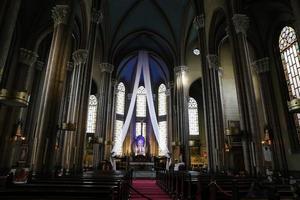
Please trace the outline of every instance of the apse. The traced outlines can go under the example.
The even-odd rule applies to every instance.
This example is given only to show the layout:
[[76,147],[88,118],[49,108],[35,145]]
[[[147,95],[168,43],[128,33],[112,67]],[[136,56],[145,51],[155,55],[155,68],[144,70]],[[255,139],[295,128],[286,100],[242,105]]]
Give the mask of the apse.
[[[147,61],[144,61],[140,73],[138,71],[141,57],[135,54],[124,59],[120,64],[117,70],[116,78],[117,80],[117,94],[115,110],[115,116],[114,137],[116,154],[121,156],[125,154],[142,155],[163,155],[165,154],[162,146],[167,146],[167,136],[168,132],[167,121],[167,98],[166,94],[167,90],[167,84],[169,80],[169,72],[163,61],[156,56],[150,53],[146,53]],[[126,132],[126,139],[121,135]],[[119,110],[126,110],[120,114]],[[126,121],[130,120],[130,126]],[[149,69],[149,73],[145,72]],[[150,78],[150,81],[146,81]],[[151,91],[150,93],[146,91]]]

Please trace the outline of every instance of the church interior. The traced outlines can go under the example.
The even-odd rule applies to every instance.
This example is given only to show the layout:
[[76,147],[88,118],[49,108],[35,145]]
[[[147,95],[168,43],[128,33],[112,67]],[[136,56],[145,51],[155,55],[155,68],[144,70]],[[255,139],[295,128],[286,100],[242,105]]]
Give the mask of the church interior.
[[226,199],[274,199],[300,199],[300,99],[300,0],[42,0],[1,0],[0,8],[0,199],[159,199]]

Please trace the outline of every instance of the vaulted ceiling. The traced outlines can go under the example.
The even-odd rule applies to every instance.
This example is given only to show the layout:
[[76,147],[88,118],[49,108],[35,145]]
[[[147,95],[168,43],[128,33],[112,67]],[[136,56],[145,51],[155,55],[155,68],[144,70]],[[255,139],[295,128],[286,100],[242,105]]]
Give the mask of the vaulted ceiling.
[[192,1],[184,0],[108,0],[103,7],[104,15],[104,22],[103,26],[105,43],[107,51],[107,56],[109,60],[113,60],[118,65],[124,57],[137,52],[139,50],[147,50],[159,56],[170,66],[174,66],[177,64],[182,64],[184,61],[184,57],[180,56],[190,44],[191,42],[195,40],[196,35],[192,25],[195,14],[195,10]]

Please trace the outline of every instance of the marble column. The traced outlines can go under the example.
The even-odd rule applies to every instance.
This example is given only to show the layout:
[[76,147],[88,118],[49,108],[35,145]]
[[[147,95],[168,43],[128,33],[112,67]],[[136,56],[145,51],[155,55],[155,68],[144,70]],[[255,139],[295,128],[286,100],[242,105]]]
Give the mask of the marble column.
[[214,162],[216,166],[216,170],[224,170],[224,143],[225,145],[224,136],[223,120],[222,111],[222,107],[220,90],[219,77],[219,65],[220,67],[218,55],[210,54],[208,56],[207,54],[207,59],[209,70],[209,81],[211,85],[211,96],[212,110],[210,110],[212,124],[210,128],[211,128],[211,135],[212,139],[213,151],[214,157],[213,155]]
[[246,15],[240,14],[234,14],[230,23],[228,30],[230,40],[233,54],[234,71],[237,88],[239,106],[240,114],[241,118],[240,123],[242,134],[242,138],[243,148],[245,169],[251,174],[255,174],[263,171],[262,166],[262,154],[260,126],[258,119],[257,107],[256,103],[251,71],[251,59],[248,46],[247,35],[247,31],[249,27],[249,19]]
[[191,166],[190,165],[189,146],[189,134],[188,113],[188,102],[187,79],[188,67],[186,66],[179,66],[174,68],[174,73],[175,77],[174,80],[175,94],[176,116],[176,127],[179,139],[181,150],[182,161],[185,162],[187,167]]
[[94,147],[94,157],[93,164],[94,162],[94,167],[98,167],[99,161],[102,161],[107,155],[106,159],[108,159],[110,155],[110,150],[108,149],[108,145],[105,145],[106,137],[110,138],[109,137],[109,133],[107,129],[110,122],[108,118],[110,118],[111,108],[111,83],[111,75],[114,69],[113,65],[109,63],[102,63],[99,65],[101,72],[101,82],[99,90],[98,108],[97,115],[97,123],[95,136],[99,138],[102,143],[103,144],[95,144]]
[[15,0],[7,2],[7,6],[5,11],[4,18],[1,28],[0,33],[0,44],[1,48],[0,55],[0,82],[2,85],[2,78],[4,71],[8,55],[8,54],[12,40],[13,34],[15,29],[16,23],[20,8],[22,0]]
[[272,81],[270,69],[270,64],[269,57],[265,57],[254,61],[252,64],[253,67],[258,76],[260,87],[260,91],[264,107],[265,119],[265,123],[270,130],[269,131],[271,135],[272,141],[273,164],[275,171],[280,171],[284,174],[287,175],[288,168],[287,163],[284,146],[282,133],[279,126],[280,122],[278,117],[278,113],[276,103],[274,102],[275,96]]
[[34,170],[43,170],[47,173],[53,172],[54,168],[56,153],[56,143],[61,107],[61,103],[63,100],[64,85],[67,72],[67,63],[69,59],[71,46],[71,38],[74,16],[71,8],[67,5],[57,5],[52,10],[52,17],[54,21],[54,30],[49,55],[43,88],[41,101],[36,129],[36,133],[37,151],[34,160]]
[[[84,67],[84,80],[81,86],[82,88],[82,94],[80,102],[79,110],[80,114],[77,128],[79,132],[85,133],[86,129],[86,125],[88,112],[88,107],[90,91],[92,80],[92,70],[94,63],[95,52],[96,44],[96,39],[98,31],[98,27],[101,22],[103,18],[102,12],[101,12],[96,8],[92,8],[91,15],[90,28],[88,41],[88,45],[87,49],[89,53],[88,56],[86,65]],[[77,157],[78,169],[76,170],[80,171],[83,167],[84,145],[84,139],[85,141],[84,135],[81,135],[79,147],[79,153]]]

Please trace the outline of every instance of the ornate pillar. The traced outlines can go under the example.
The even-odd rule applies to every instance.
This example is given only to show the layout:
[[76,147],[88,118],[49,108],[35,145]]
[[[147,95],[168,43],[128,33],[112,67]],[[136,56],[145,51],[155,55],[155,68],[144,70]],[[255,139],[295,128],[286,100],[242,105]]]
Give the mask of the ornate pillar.
[[[97,32],[99,23],[102,21],[103,16],[101,12],[96,8],[92,8],[90,27],[90,29],[88,41],[88,47],[87,49],[89,53],[88,56],[87,63],[84,67],[84,80],[81,86],[82,88],[82,94],[80,102],[79,110],[80,114],[77,128],[79,132],[83,132],[83,134],[86,130],[86,126],[88,111],[88,106],[90,91],[92,80],[92,70],[94,62],[96,43]],[[83,151],[80,151],[77,157],[78,160],[77,163],[80,164],[78,170],[82,169],[83,167]],[[81,135],[80,142],[80,148],[85,146],[84,145],[84,135]]]
[[240,14],[234,14],[228,30],[232,47],[233,56],[234,70],[237,87],[238,98],[240,114],[241,118],[240,125],[241,125],[244,160],[245,168],[249,173],[254,174],[262,170],[262,161],[261,134],[259,130],[261,130],[259,126],[257,109],[254,90],[253,86],[251,70],[251,60],[248,46],[247,37],[247,31],[249,27],[249,19],[246,15]]
[[176,127],[178,135],[178,141],[179,139],[181,150],[180,148],[180,153],[182,157],[182,161],[185,162],[187,167],[191,166],[190,165],[189,146],[189,134],[188,113],[188,98],[187,83],[187,79],[188,67],[186,66],[179,66],[174,68],[174,72],[175,76],[174,80],[175,84],[175,94],[176,116]]
[[54,30],[46,71],[41,101],[36,129],[37,152],[34,161],[34,170],[42,170],[44,167],[46,174],[54,170],[54,164],[56,152],[56,144],[61,106],[63,99],[64,84],[65,82],[67,71],[67,63],[69,59],[71,44],[71,37],[74,14],[68,5],[57,5],[52,10],[52,17],[54,21]]
[[[13,104],[12,105],[16,106],[20,106],[19,110],[15,110],[18,112],[13,116],[12,121],[16,123],[21,123],[21,128],[22,136],[26,137],[28,135],[24,135],[24,127],[26,116],[27,110],[25,107],[29,105],[29,96],[28,92],[32,89],[28,86],[31,86],[32,78],[31,79],[32,74],[30,72],[34,69],[33,66],[37,59],[37,54],[29,50],[21,48],[19,54],[19,60],[18,69],[19,69],[17,74],[15,74],[14,81],[15,82],[14,87],[10,93],[10,100]],[[0,162],[9,168],[12,165],[13,159],[11,158],[16,157],[18,160],[18,149],[14,149],[17,146],[13,145],[11,147],[11,133],[6,133],[4,136],[4,140],[1,141],[3,149],[0,154],[0,157],[4,159]],[[6,124],[4,129],[7,129],[10,124]],[[12,154],[13,151],[16,155]],[[25,142],[27,143],[27,139]],[[15,129],[12,130],[15,131]]]
[[257,73],[260,85],[260,90],[264,107],[265,117],[266,115],[266,120],[265,124],[266,124],[269,130],[270,136],[272,140],[273,165],[275,170],[283,172],[283,174],[287,175],[288,168],[286,158],[283,140],[283,138],[279,124],[278,114],[277,107],[274,101],[275,96],[272,84],[272,80],[270,72],[270,68],[269,57],[265,57],[257,60],[252,63],[252,65],[256,73]]
[[2,86],[2,78],[4,71],[7,58],[13,35],[18,15],[22,0],[13,0],[15,1],[11,1],[7,2],[7,5],[6,10],[4,15],[4,19],[1,27],[0,36],[0,44],[1,48],[0,55],[0,82]]
[[113,71],[114,67],[112,64],[108,63],[102,63],[99,65],[101,72],[101,77],[102,75],[101,84],[99,90],[98,108],[97,115],[97,123],[95,136],[100,139],[101,142],[102,140],[102,144],[95,144],[94,147],[94,159],[93,164],[94,162],[94,167],[98,167],[99,161],[103,160],[104,158],[108,159],[110,155],[110,149],[107,149],[109,145],[105,145],[106,138],[110,137],[109,131],[107,129],[110,122],[108,118],[110,118],[111,108],[111,75]]
[[224,169],[224,143],[225,145],[224,136],[223,120],[222,111],[222,105],[220,92],[219,75],[219,59],[217,55],[209,54],[208,56],[207,54],[207,59],[209,70],[209,81],[211,85],[210,91],[211,95],[212,109],[210,112],[211,123],[211,131],[212,143],[209,144],[213,145],[213,156],[214,162],[216,166],[216,170]]

